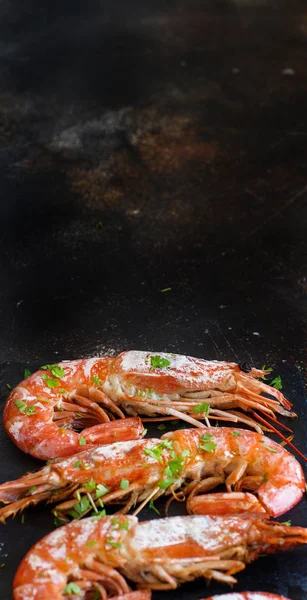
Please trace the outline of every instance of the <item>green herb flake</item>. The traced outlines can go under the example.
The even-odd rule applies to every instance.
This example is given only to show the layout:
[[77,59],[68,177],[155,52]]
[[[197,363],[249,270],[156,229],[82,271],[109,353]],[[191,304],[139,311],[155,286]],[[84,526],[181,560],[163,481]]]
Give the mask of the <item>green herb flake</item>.
[[192,454],[191,453],[189,449],[185,449],[185,451],[184,449],[181,455],[183,458],[188,457]]
[[24,379],[28,378],[31,374],[31,371],[27,368],[25,368],[24,371]]
[[179,420],[171,420],[170,423],[172,425],[177,425],[179,422]]
[[91,547],[96,546],[98,542],[95,540],[91,540],[87,542],[86,545],[87,547]]
[[24,524],[25,519],[25,515],[23,513],[21,516],[21,524]]
[[201,442],[199,445],[199,450],[202,450],[208,452],[213,453],[217,445],[215,442],[211,441],[212,437],[212,435],[210,434],[206,434],[202,436],[201,437]]
[[45,375],[42,376],[42,377],[45,381],[47,386],[51,389],[56,388],[54,387],[59,387],[60,384],[59,380],[51,378]]
[[112,546],[112,547],[119,548],[123,545],[122,544],[121,542],[117,542],[111,539],[106,539],[106,543]]
[[207,418],[209,415],[210,409],[210,405],[207,403],[203,402],[193,407],[193,411],[198,414],[203,413],[204,413]]
[[71,582],[67,584],[63,591],[64,595],[79,594],[80,594],[82,593],[81,589],[76,583],[72,582]]
[[0,568],[4,568],[6,565],[6,563],[2,563],[0,566]]
[[163,293],[171,291],[172,288],[171,287],[167,287],[167,288],[160,289],[160,292]]
[[160,423],[162,424],[158,425],[157,429],[160,431],[164,431],[166,429],[166,425],[164,423]]
[[291,520],[287,520],[289,521],[282,522],[281,524],[289,527],[291,526]]
[[161,489],[165,490],[169,487],[174,483],[175,483],[176,479],[173,477],[167,477],[167,478],[159,482],[158,485]]
[[96,498],[100,498],[101,497],[109,492],[109,489],[103,484],[98,484],[96,490]]
[[68,393],[68,391],[66,389],[62,388],[61,388],[57,391],[62,394]]
[[62,379],[63,378],[65,374],[64,369],[57,364],[49,364],[41,367],[42,370],[50,370],[51,374],[55,377]]
[[273,453],[278,453],[278,450],[275,449],[266,445],[263,446],[268,450]]
[[33,405],[29,406],[25,409],[25,413],[28,417],[29,416],[35,413],[36,407]]
[[98,230],[102,230],[103,226],[103,225],[102,221],[98,221],[96,225],[96,227]]
[[85,513],[90,507],[90,502],[87,496],[83,496],[82,498],[81,496],[80,502],[75,504],[72,509],[68,514],[74,518],[75,519],[77,519]]
[[100,385],[102,384],[102,380],[97,376],[92,376],[92,378],[91,378],[93,383],[99,386]]
[[79,445],[84,446],[82,445],[86,445],[86,440],[85,438],[81,436],[79,439]]
[[261,368],[262,371],[271,372],[274,370],[272,369],[274,368],[268,367],[265,365],[264,364]]
[[169,360],[158,355],[155,355],[150,357],[151,367],[152,369],[159,368],[169,367],[171,363],[170,362]]
[[86,489],[91,491],[96,489],[96,485],[97,485],[94,479],[92,477],[88,482],[84,484],[84,486]]
[[232,431],[231,434],[235,437],[240,437],[241,435],[241,433],[236,431]]
[[7,389],[10,390],[12,390],[12,386],[8,383],[5,384]]
[[128,521],[124,521],[119,524],[119,528],[120,530],[124,530],[129,531],[129,523]]
[[23,413],[29,416],[35,413],[36,407],[33,405],[27,406],[26,402],[25,402],[22,400],[16,400],[15,403],[15,405],[21,413]]
[[130,485],[129,480],[125,479],[122,479],[120,483],[120,487],[122,490],[126,490],[129,486]]
[[277,390],[281,390],[283,386],[282,385],[281,377],[279,376],[278,376],[272,380],[270,384],[270,386],[275,388]]
[[263,481],[265,484],[268,480],[269,473],[267,471],[266,473],[264,473],[263,477]]
[[29,490],[30,493],[34,492],[37,488],[37,487],[38,486],[34,485],[30,487]]
[[155,507],[153,499],[151,499],[149,504],[149,508],[153,510],[159,517],[160,515],[160,514],[159,510]]

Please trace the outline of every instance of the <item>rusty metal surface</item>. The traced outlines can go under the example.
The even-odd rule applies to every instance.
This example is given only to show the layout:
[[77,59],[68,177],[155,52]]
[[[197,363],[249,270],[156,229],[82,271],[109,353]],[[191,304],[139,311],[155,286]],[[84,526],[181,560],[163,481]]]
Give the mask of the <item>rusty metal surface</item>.
[[[284,365],[289,391],[305,408],[299,373],[306,362],[306,323],[307,123],[306,102],[307,80],[307,12],[303,2],[218,2],[132,2],[96,2],[77,7],[73,1],[46,6],[33,0],[27,3],[3,1],[0,7],[0,134],[1,220],[0,303],[1,325],[0,351],[3,399],[6,383],[16,383],[24,367],[99,352],[115,353],[128,348],[166,350],[225,360],[247,359],[256,364]],[[10,535],[17,536],[18,526],[7,525],[3,557],[9,548],[8,567],[0,570],[5,591],[1,597],[7,600],[15,565]],[[5,436],[0,439],[3,459],[10,453],[10,468],[17,475],[32,464],[15,450]],[[307,586],[303,580],[288,593],[295,600],[303,600]],[[40,531],[49,529],[42,510],[37,513]],[[23,545],[36,537],[29,524]],[[275,575],[281,572],[274,561]]]

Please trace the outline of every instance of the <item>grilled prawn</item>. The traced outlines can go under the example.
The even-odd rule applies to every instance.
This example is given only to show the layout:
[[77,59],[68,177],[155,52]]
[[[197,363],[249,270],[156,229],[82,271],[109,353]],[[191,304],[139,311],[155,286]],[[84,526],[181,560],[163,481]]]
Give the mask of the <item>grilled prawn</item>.
[[233,576],[261,554],[290,549],[307,543],[307,529],[289,526],[259,519],[254,515],[243,517],[225,517],[195,516],[160,519],[139,523],[136,517],[120,515],[116,517],[91,518],[71,523],[47,535],[30,550],[20,565],[14,580],[14,600],[59,600],[64,597],[97,598],[105,600],[116,595],[129,594],[130,590],[125,578],[135,583],[141,588],[156,590],[176,589],[180,584],[201,577],[232,584],[237,582]]
[[[8,505],[0,509],[0,520],[4,521],[8,517],[27,507],[43,501],[57,503],[55,513],[60,519],[79,518],[93,510],[97,512],[110,503],[124,503],[121,512],[128,512],[134,505],[138,504],[135,514],[148,502],[166,493],[177,499],[186,500],[188,511],[201,514],[224,514],[250,511],[279,516],[300,501],[305,490],[305,479],[300,464],[286,449],[262,435],[252,431],[227,428],[208,428],[204,430],[196,429],[179,430],[165,434],[159,439],[153,438],[122,442],[91,448],[72,457],[55,460],[37,472],[26,475],[17,480],[0,485],[0,502]],[[210,495],[204,493],[225,482],[228,494],[213,494],[214,503]],[[259,500],[251,494],[244,494],[241,490],[251,490],[257,494]]]
[[[4,413],[4,425],[8,434],[20,449],[40,459],[68,456],[78,451],[81,437],[87,439],[93,433],[96,443],[105,443],[102,423],[129,415],[151,418],[179,418],[197,427],[204,427],[203,419],[208,427],[210,418],[238,423],[242,422],[261,432],[259,421],[267,427],[268,423],[264,416],[276,423],[275,413],[291,417],[297,416],[291,410],[291,404],[279,391],[256,379],[267,374],[262,371],[233,363],[210,361],[173,354],[154,354],[149,352],[127,351],[114,358],[100,357],[62,362],[57,365],[47,365],[20,383],[10,394],[6,402]],[[238,408],[251,412],[251,417],[232,409]],[[262,392],[269,394],[271,398],[261,396]]]

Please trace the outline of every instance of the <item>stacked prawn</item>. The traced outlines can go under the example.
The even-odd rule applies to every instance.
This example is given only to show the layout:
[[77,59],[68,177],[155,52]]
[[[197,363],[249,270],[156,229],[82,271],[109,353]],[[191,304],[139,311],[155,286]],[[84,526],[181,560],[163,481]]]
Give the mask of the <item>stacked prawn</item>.
[[[201,577],[231,584],[236,583],[234,575],[264,552],[268,553],[286,550],[307,543],[307,530],[299,527],[292,527],[259,519],[255,515],[223,517],[201,516],[176,517],[139,523],[136,517],[121,515],[117,517],[90,518],[71,523],[51,533],[33,547],[21,563],[14,580],[14,600],[59,600],[63,598],[99,598],[104,599],[116,596],[124,596],[131,591],[126,581],[126,577],[142,588],[154,590],[176,589],[180,584]],[[140,593],[137,600],[148,598]]]
[[[286,439],[275,427],[277,414],[294,417],[290,404],[282,394],[258,379],[266,374],[243,364],[208,361],[177,355],[130,351],[113,358],[95,358],[47,365],[17,386],[11,393],[5,406],[4,423],[7,432],[19,448],[38,458],[52,460],[39,471],[0,485],[0,521],[42,501],[56,503],[54,513],[60,524],[75,519],[37,543],[21,563],[14,580],[14,600],[76,599],[150,600],[150,590],[174,589],[183,582],[202,577],[232,584],[237,581],[232,577],[260,554],[307,544],[307,530],[271,522],[268,517],[282,515],[300,500],[305,490],[305,479],[300,464],[286,449],[263,435],[263,428],[273,430]],[[173,499],[185,502],[189,516],[138,523],[136,516],[145,505],[164,495],[168,497],[166,510]],[[159,438],[144,439],[145,431],[138,415],[148,420],[182,419],[197,428],[170,432]],[[287,600],[271,594],[249,592],[206,599],[217,600]],[[250,425],[257,431],[210,427],[210,418]],[[107,518],[104,507],[110,504],[121,505],[116,514]],[[141,590],[132,592],[125,577],[138,584]],[[226,493],[210,491],[222,484],[226,486]],[[274,398],[261,396],[262,391]]]
[[[97,357],[72,361],[65,361],[55,365],[46,365],[18,385],[10,394],[5,405],[3,421],[7,433],[20,449],[42,459],[67,456],[78,452],[83,442],[105,443],[105,428],[100,424],[129,415],[152,419],[181,419],[196,427],[210,426],[210,419],[246,424],[261,433],[263,426],[275,431],[284,439],[273,423],[277,423],[276,414],[292,417],[297,416],[291,410],[291,404],[280,391],[269,386],[261,380],[267,372],[252,368],[248,365],[205,360],[179,355],[162,353],[158,355],[149,352],[127,351],[115,358]],[[261,393],[269,394],[272,398],[264,397]]]

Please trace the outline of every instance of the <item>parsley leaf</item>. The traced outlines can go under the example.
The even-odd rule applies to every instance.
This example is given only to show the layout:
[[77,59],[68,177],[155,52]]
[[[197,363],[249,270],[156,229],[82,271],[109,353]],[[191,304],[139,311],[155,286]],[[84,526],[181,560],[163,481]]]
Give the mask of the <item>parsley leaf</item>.
[[158,485],[160,488],[164,490],[171,486],[176,480],[176,479],[172,477],[169,477],[159,482]]
[[212,434],[204,434],[206,435],[201,436],[201,442],[199,445],[199,450],[202,450],[208,452],[213,453],[217,445],[215,442],[211,441],[212,437]]
[[270,384],[270,386],[271,386],[278,390],[281,390],[283,386],[282,385],[281,377],[279,376],[278,376],[272,380]]
[[112,546],[112,547],[119,548],[122,546],[122,543],[114,541],[111,539],[106,539],[106,543]]
[[87,496],[82,496],[79,503],[76,503],[73,507],[73,508],[68,514],[74,518],[76,519],[80,518],[80,516],[90,508],[90,502]]
[[96,489],[96,483],[94,479],[92,477],[89,481],[84,484],[84,487],[89,490],[91,491]]
[[263,446],[268,450],[273,453],[278,453],[278,450],[275,449],[266,445]]
[[58,365],[56,364],[49,364],[51,365],[46,365],[41,367],[42,370],[50,370],[52,375],[55,377],[60,378],[60,379],[64,377],[64,369]]
[[125,521],[119,524],[119,529],[128,531],[129,529],[129,522],[127,521]]
[[63,593],[66,595],[77,594],[81,594],[81,589],[76,583],[72,582],[69,582],[64,589]]
[[99,386],[100,385],[102,384],[102,380],[97,376],[92,376],[92,382]]
[[81,436],[79,439],[79,445],[84,446],[82,445],[86,445],[86,440],[85,438]]
[[87,542],[86,545],[88,547],[92,547],[96,545],[97,545],[98,542],[95,540],[91,540]]
[[24,371],[24,379],[28,378],[31,374],[31,371],[27,368],[25,368]]
[[167,440],[164,440],[163,442],[152,447],[151,449],[147,448],[144,449],[144,453],[154,459],[161,463],[163,462],[162,459],[162,453],[163,449],[167,448],[168,449],[172,449],[172,442]]
[[291,520],[289,520],[281,523],[282,525],[291,526]]
[[56,388],[54,387],[59,387],[60,383],[58,379],[48,378],[48,376],[44,375],[41,377],[46,381],[46,385],[51,389]]
[[153,499],[151,498],[149,505],[149,508],[156,512],[156,515],[157,513],[160,517],[160,513],[159,510],[155,507]]
[[81,468],[83,467],[83,463],[82,462],[78,460],[79,461],[76,461],[73,465],[74,468]]
[[266,367],[266,365],[263,365],[261,368],[262,371],[271,372],[273,371],[273,368],[269,367]]
[[207,403],[203,402],[193,407],[193,411],[196,413],[201,414],[199,413],[204,413],[207,418],[209,415],[210,409],[210,405]]
[[192,454],[191,453],[189,449],[184,449],[186,450],[183,450],[181,455],[183,458],[188,457]]
[[171,291],[172,288],[170,287],[166,287],[168,288],[164,288],[160,290],[161,293],[165,293],[166,292]]
[[96,498],[99,498],[109,492],[109,489],[103,484],[98,484],[96,490]]
[[129,486],[130,485],[129,480],[126,479],[122,479],[120,483],[120,488],[124,490],[126,490]]
[[157,429],[161,431],[164,431],[166,429],[166,425],[162,423],[159,425],[158,425]]
[[269,473],[267,471],[266,473],[264,473],[263,477],[263,481],[265,484],[268,480]]
[[158,355],[155,355],[150,357],[151,367],[152,369],[159,368],[169,367],[171,363],[170,362],[169,360]]
[[241,436],[241,433],[234,430],[234,431],[231,432],[231,433],[234,437],[238,437]]
[[23,413],[29,416],[35,413],[35,411],[36,407],[33,405],[27,406],[26,402],[25,402],[22,400],[16,400],[15,403],[15,405],[21,413]]

